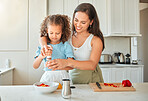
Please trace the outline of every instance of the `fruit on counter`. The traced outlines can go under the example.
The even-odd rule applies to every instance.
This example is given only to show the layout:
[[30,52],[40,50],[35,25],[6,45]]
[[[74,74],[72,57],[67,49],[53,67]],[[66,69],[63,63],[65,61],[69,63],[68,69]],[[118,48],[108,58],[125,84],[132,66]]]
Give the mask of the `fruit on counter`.
[[59,85],[57,89],[62,89],[62,86],[59,82]]
[[123,80],[122,82],[122,86],[125,87],[131,87],[132,85],[132,83],[128,80]]
[[39,85],[36,86],[41,87],[49,87],[49,85],[47,85],[43,83]]
[[105,87],[106,86],[118,87],[119,86],[117,86],[112,83],[104,83]]

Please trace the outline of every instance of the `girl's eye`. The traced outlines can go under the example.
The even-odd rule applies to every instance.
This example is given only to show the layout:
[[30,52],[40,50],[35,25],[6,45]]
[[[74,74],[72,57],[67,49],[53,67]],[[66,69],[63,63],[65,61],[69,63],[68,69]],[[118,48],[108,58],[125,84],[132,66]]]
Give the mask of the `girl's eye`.
[[52,34],[54,33],[49,33]]
[[61,33],[56,33],[58,35]]

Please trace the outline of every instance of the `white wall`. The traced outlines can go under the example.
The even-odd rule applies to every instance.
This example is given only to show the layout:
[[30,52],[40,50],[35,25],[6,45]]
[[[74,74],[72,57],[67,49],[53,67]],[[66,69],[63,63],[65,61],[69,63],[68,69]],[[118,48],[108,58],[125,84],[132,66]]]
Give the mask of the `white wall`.
[[37,48],[37,47],[39,44],[40,28],[40,26],[42,22],[46,15],[46,0],[29,0],[29,56],[28,60],[29,58],[28,64],[29,64],[28,66],[30,67],[26,67],[29,69],[29,82],[27,83],[31,84],[37,81],[39,81],[40,78],[43,73],[43,66],[40,67],[42,68],[36,69],[38,70],[33,69],[32,65],[34,60],[35,52]]
[[138,51],[137,49],[138,54],[137,54],[139,59],[142,60],[141,63],[142,64],[144,64],[144,82],[148,82],[148,7],[147,9],[141,10],[140,13],[140,32],[142,35],[142,37],[139,37],[138,40],[138,49],[137,47]]
[[[29,37],[26,39],[28,43],[28,49],[26,50],[0,50],[0,68],[4,67],[5,65],[5,61],[6,59],[10,59],[11,64],[9,64],[13,67],[15,67],[14,74],[14,79],[13,83],[16,84],[31,84],[39,80],[43,72],[42,68],[35,70],[32,66],[34,59],[35,52],[39,43],[38,41],[40,33],[40,25],[42,21],[46,15],[46,0],[25,0],[29,2],[28,3],[27,7],[28,7],[27,11],[29,16],[28,17],[29,21],[27,27],[28,27],[26,35],[27,33]],[[20,5],[18,6],[24,5],[23,0],[22,1],[22,3],[20,0]],[[5,42],[8,43],[11,45],[11,42],[7,41]]]
[[128,37],[106,37],[104,38],[105,42],[105,48],[103,52],[101,53],[104,54],[111,54],[111,55],[116,52],[122,52],[125,56],[128,52],[130,55],[130,38]]

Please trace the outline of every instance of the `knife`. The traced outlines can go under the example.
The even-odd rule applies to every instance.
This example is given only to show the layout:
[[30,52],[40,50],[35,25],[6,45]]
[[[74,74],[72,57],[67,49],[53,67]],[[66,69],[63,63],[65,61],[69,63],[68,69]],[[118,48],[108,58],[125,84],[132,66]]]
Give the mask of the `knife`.
[[99,89],[103,89],[102,88],[99,83],[100,82],[96,82],[96,86],[97,85]]

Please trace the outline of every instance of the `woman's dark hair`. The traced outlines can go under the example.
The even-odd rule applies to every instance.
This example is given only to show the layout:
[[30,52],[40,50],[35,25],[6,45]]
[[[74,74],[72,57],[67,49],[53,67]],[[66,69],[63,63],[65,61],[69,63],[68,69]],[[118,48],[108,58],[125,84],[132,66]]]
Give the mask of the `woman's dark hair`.
[[89,17],[90,21],[92,21],[93,19],[93,21],[92,25],[88,27],[89,34],[90,33],[91,33],[95,36],[99,37],[102,41],[103,45],[103,50],[105,47],[104,42],[104,38],[102,33],[100,29],[99,21],[96,10],[95,9],[93,5],[89,3],[83,3],[79,5],[78,5],[74,11],[72,22],[72,33],[74,36],[76,29],[75,31],[74,22],[75,13],[78,12],[82,12],[86,13]]
[[57,14],[55,15],[50,15],[46,17],[43,21],[41,25],[40,33],[41,31],[41,33],[40,37],[47,36],[49,43],[50,41],[50,40],[48,36],[47,29],[48,31],[48,26],[53,25],[58,25],[62,26],[62,35],[60,40],[64,43],[66,40],[67,42],[69,38],[71,33],[70,24],[70,19],[67,17],[69,16]]

